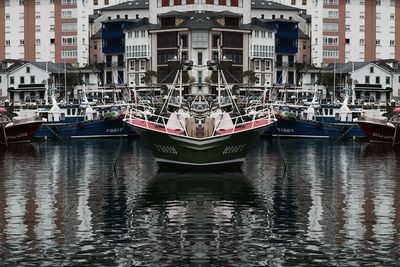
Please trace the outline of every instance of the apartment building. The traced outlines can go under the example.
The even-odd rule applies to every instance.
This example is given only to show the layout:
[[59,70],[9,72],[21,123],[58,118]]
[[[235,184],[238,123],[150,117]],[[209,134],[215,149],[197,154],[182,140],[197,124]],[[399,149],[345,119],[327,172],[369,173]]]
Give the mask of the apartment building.
[[30,61],[50,61],[58,63],[70,63],[82,66],[88,63],[89,57],[89,25],[88,16],[92,14],[94,9],[116,4],[122,2],[122,0],[93,0],[95,1],[81,0],[2,0],[0,3],[0,43],[5,44],[0,46],[0,60],[7,59],[20,59]]
[[400,20],[395,18],[400,17],[400,1],[390,0],[325,0],[321,1],[313,0],[273,0],[283,4],[305,9],[308,14],[312,17],[311,35],[312,57],[312,61],[316,66],[320,66],[335,62],[338,63],[343,63],[351,61],[372,61],[382,59],[393,59],[400,60],[400,46],[396,45],[400,40]]

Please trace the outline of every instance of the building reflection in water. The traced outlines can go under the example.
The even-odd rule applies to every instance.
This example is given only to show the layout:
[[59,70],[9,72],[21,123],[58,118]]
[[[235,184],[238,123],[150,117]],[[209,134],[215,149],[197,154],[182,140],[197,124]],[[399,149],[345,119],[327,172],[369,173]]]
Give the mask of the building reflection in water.
[[[170,266],[184,264],[244,266],[283,265],[307,266],[312,265],[384,265],[397,264],[399,257],[400,204],[400,181],[395,177],[400,172],[398,151],[394,148],[349,142],[336,144],[324,141],[311,141],[281,140],[282,156],[277,141],[261,140],[246,160],[243,173],[209,174],[156,173],[156,165],[152,157],[139,140],[123,141],[114,174],[113,168],[119,146],[119,140],[103,141],[49,142],[3,149],[0,154],[0,258],[5,265],[83,265]],[[283,158],[287,166],[285,175]]]

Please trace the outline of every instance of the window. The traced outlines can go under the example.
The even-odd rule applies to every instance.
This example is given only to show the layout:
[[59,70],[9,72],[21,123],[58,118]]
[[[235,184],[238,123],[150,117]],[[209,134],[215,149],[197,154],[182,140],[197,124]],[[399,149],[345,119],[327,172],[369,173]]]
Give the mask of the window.
[[365,40],[363,39],[359,39],[359,44],[360,46],[364,46],[365,44]]
[[337,10],[328,10],[328,18],[338,18],[339,16],[339,11]]
[[10,46],[10,40],[5,40],[5,46]]
[[62,55],[60,56],[64,59],[69,58],[76,58],[77,56],[77,50],[62,50]]
[[269,71],[271,68],[271,61],[267,60],[265,62],[265,71]]
[[202,65],[203,63],[203,54],[204,53],[200,52],[198,54],[198,65]]
[[146,69],[146,60],[141,60],[140,59],[139,64],[140,71],[145,71]]
[[337,46],[338,44],[338,37],[334,37],[326,36],[327,37],[323,37],[323,43],[324,45]]
[[323,57],[326,58],[338,58],[339,56],[339,51],[337,50],[323,50]]
[[20,40],[19,42],[22,47],[24,44],[24,40]]
[[61,4],[64,5],[70,5],[78,3],[77,2],[77,0],[61,0]]
[[378,38],[376,41],[376,45],[380,46],[381,44],[381,42]]
[[73,9],[62,9],[61,14],[61,16],[63,19],[74,18],[76,17],[74,13],[76,12],[74,12],[75,10]]
[[386,85],[389,85],[390,84],[390,80],[391,80],[389,76],[387,76],[386,75],[385,80]]
[[395,40],[390,40],[390,46],[395,46]]
[[365,84],[369,84],[370,82],[370,77],[369,76],[365,76]]
[[324,0],[323,3],[325,4],[338,5],[339,4],[339,0]]
[[15,80],[13,76],[10,76],[10,84],[14,84],[15,82]]
[[20,76],[20,84],[25,84],[25,77],[24,76]]
[[261,68],[261,61],[259,60],[255,60],[254,63],[254,71],[259,71]]
[[77,37],[72,36],[70,37],[62,37],[62,45],[64,46],[68,46],[77,45]]
[[77,30],[77,23],[62,23],[62,32],[76,32]]
[[338,23],[323,23],[323,31],[332,32],[338,32]]
[[26,73],[30,73],[30,67],[26,67]]
[[36,39],[35,41],[35,45],[38,46],[42,45],[41,44],[41,39]]
[[141,86],[144,86],[145,84],[145,80],[143,78],[146,76],[143,74],[139,74],[139,82]]
[[35,76],[30,76],[30,84],[35,84]]
[[131,71],[135,71],[135,60],[130,60],[129,63],[129,70]]
[[374,73],[374,67],[370,67],[370,73]]
[[375,79],[375,84],[380,84],[380,76],[376,76]]

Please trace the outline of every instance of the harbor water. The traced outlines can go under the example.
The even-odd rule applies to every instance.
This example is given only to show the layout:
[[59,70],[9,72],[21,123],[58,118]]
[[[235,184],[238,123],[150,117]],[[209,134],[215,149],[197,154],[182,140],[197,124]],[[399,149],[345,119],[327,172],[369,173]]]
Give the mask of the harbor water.
[[400,150],[390,146],[376,145],[363,142],[336,142],[325,140],[260,140],[248,156],[241,173],[158,173],[155,161],[140,139],[126,140],[115,139],[56,142],[48,141],[0,148],[0,266],[367,266],[400,266]]

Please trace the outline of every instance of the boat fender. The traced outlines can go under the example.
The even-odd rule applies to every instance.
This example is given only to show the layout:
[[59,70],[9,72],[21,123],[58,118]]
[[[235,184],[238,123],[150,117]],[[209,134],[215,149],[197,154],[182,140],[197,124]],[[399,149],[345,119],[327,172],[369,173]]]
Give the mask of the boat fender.
[[84,124],[82,123],[78,123],[77,125],[77,129],[81,130],[84,129]]
[[318,122],[315,126],[316,129],[323,129],[323,126],[321,122]]
[[387,127],[393,128],[397,128],[396,127],[393,123],[388,122],[387,124],[386,122]]
[[3,127],[7,129],[8,128],[10,128],[14,126],[14,124],[15,123],[11,122],[7,124]]

